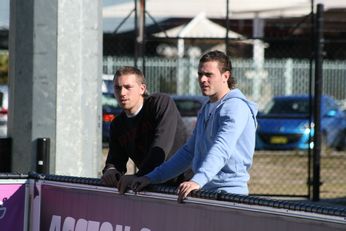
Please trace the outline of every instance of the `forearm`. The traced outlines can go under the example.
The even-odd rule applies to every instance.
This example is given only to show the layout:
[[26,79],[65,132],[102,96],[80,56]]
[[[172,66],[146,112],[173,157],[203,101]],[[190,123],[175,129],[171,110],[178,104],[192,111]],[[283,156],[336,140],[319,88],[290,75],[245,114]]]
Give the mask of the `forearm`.
[[126,165],[129,158],[122,149],[122,148],[113,141],[114,142],[110,142],[109,147],[109,149],[106,161],[104,170],[108,168],[109,167],[113,167],[123,174],[126,173],[127,169],[126,170]]

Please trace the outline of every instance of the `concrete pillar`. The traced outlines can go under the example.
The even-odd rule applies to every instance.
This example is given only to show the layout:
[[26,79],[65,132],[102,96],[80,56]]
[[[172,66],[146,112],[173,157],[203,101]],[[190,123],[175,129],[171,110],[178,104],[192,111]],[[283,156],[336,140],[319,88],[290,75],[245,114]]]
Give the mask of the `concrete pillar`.
[[12,153],[12,171],[25,172],[36,169],[36,143],[38,138],[43,137],[50,138],[50,173],[54,174],[93,177],[98,175],[101,157],[101,86],[102,64],[102,46],[101,5],[100,1],[90,0],[11,0],[10,11],[10,96],[8,133],[13,140]]

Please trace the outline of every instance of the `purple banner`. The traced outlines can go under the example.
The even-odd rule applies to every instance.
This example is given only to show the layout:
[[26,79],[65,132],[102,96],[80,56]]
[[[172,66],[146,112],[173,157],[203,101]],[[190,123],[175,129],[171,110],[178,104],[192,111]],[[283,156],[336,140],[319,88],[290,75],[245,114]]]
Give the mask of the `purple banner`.
[[197,200],[191,199],[191,202],[180,204],[174,200],[164,199],[159,196],[152,198],[140,195],[119,195],[115,192],[107,192],[97,191],[67,187],[61,187],[42,184],[41,193],[41,219],[40,230],[61,231],[159,231],[195,230],[204,231],[216,230],[220,231],[239,230],[266,230],[270,231],[280,229],[302,231],[310,230],[313,231],[344,230],[345,224],[339,224],[320,221],[306,218],[302,215],[298,218],[294,216],[288,216],[284,214],[265,212],[261,212],[259,208],[242,208],[227,202],[213,205],[209,204],[207,200]]
[[0,184],[0,230],[4,230],[19,231],[23,231],[24,222],[25,202],[25,184]]

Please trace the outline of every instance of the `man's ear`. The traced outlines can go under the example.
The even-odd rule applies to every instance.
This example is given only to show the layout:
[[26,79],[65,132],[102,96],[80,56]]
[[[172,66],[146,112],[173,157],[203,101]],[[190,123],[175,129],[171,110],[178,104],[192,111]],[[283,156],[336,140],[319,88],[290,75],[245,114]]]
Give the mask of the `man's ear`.
[[223,74],[224,77],[226,81],[227,82],[230,77],[231,79],[231,72],[229,71],[225,71]]
[[141,84],[141,95],[145,95],[143,94],[145,93],[147,88],[146,84],[142,83],[144,84]]

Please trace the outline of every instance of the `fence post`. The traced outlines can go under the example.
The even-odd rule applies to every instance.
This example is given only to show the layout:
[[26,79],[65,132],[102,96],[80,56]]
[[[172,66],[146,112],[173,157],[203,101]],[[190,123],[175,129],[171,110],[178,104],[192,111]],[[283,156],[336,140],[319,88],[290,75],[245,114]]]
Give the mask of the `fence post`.
[[291,58],[290,58],[286,60],[285,67],[284,75],[285,79],[285,95],[291,95],[293,92],[293,62]]
[[39,173],[49,174],[49,165],[50,143],[50,139],[48,138],[38,138],[37,141],[37,146],[36,165],[36,172]]
[[322,78],[323,44],[323,5],[318,3],[317,7],[317,11],[315,23],[316,28],[315,33],[315,80],[314,109],[314,138],[313,161],[313,190],[312,201],[319,201],[320,197],[320,165],[321,143],[322,139],[321,134],[321,100],[323,83]]

